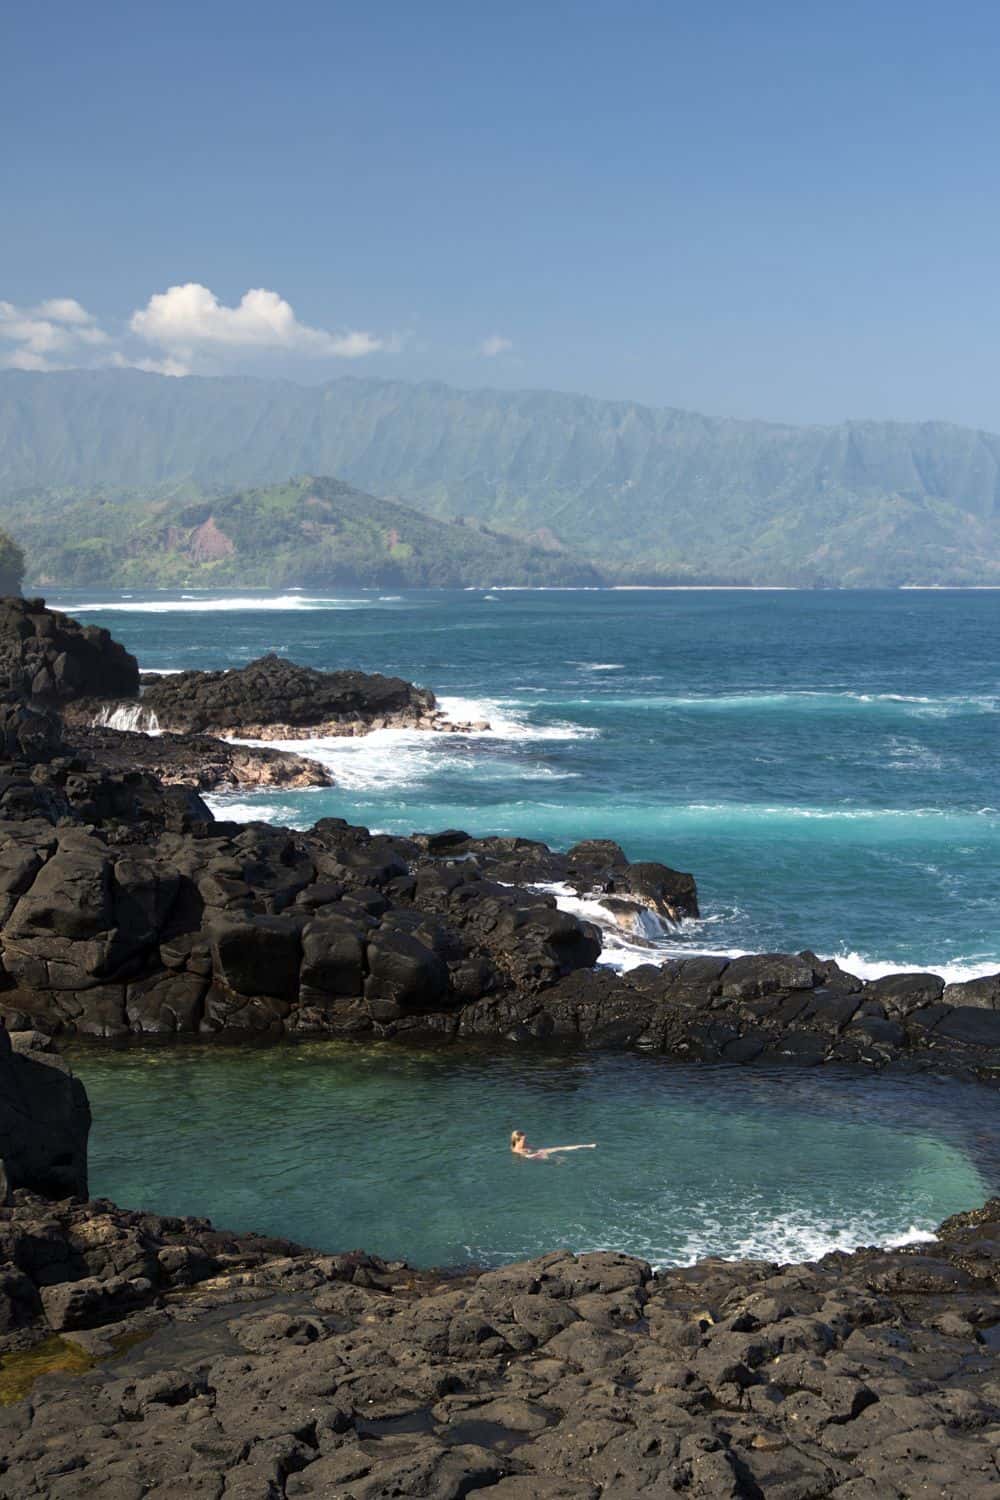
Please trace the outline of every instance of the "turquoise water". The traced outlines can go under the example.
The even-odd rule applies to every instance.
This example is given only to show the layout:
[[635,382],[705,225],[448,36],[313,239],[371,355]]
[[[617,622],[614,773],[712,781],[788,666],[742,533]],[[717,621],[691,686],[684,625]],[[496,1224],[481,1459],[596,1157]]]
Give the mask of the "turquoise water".
[[[360,1247],[421,1265],[494,1264],[562,1247],[624,1249],[664,1264],[686,1263],[705,1254],[795,1259],[865,1243],[915,1239],[950,1213],[980,1202],[1000,1183],[1000,1157],[994,1132],[984,1133],[982,1091],[953,1082],[854,1077],[832,1071],[690,1068],[643,1056],[584,1053],[487,1053],[459,1047],[426,1051],[349,1043],[317,1043],[264,1050],[192,1046],[116,1052],[84,1050],[73,1059],[94,1104],[91,1192],[159,1212],[206,1214],[222,1227],[270,1231],[329,1251]],[[507,1140],[515,1124],[538,1146],[596,1140],[598,1149],[569,1155],[560,1165],[513,1158]]]
[[149,669],[237,665],[271,649],[320,667],[352,666],[399,673],[434,688],[457,716],[490,718],[493,733],[458,738],[396,733],[304,746],[328,762],[340,784],[331,790],[217,798],[220,816],[276,818],[302,827],[329,814],[400,832],[456,825],[478,833],[519,833],[564,846],[583,836],[616,837],[633,858],[656,857],[696,873],[705,918],[666,939],[662,951],[813,949],[845,957],[859,973],[926,965],[955,977],[1000,968],[1000,798],[996,783],[1000,696],[1000,595],[991,592],[873,593],[507,591],[386,595],[222,597],[193,591],[169,596],[77,595],[51,599],[111,628]]

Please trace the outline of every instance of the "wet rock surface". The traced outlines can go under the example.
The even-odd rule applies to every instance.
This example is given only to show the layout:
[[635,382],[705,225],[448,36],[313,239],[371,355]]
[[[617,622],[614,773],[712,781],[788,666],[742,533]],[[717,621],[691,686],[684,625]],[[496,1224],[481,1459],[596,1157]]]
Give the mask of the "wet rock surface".
[[308,757],[269,747],[237,745],[208,735],[163,733],[154,735],[91,724],[89,714],[86,724],[72,720],[65,731],[75,753],[112,774],[128,774],[139,769],[159,778],[165,785],[188,785],[203,791],[238,788],[331,786],[334,779],[324,767]]
[[485,1273],[442,1278],[362,1253],[319,1255],[280,1242],[216,1233],[206,1222],[127,1213],[105,1202],[50,1205],[20,1193],[0,1217],[8,1322],[0,1347],[14,1353],[45,1334],[82,1347],[95,1363],[81,1376],[42,1375],[25,1398],[0,1410],[0,1497],[101,1497],[326,1497],[330,1500],[382,1500],[403,1495],[451,1500],[484,1490],[510,1500],[626,1500],[641,1496],[878,1500],[936,1496],[988,1500],[1000,1493],[1000,1257],[1000,1200],[946,1222],[936,1243],[903,1250],[864,1250],[798,1266],[711,1261],[654,1276],[648,1264],[611,1251],[577,1256],[564,1251]]

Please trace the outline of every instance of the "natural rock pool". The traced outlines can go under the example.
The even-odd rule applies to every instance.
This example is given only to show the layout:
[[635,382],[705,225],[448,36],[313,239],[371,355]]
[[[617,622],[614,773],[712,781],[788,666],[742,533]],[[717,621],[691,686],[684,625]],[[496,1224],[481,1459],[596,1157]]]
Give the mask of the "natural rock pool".
[[[832,1070],[692,1068],[641,1055],[555,1051],[495,1053],[460,1047],[406,1051],[397,1045],[320,1042],[266,1049],[194,1045],[114,1051],[80,1048],[71,1059],[89,1092],[95,1120],[91,1144],[91,1194],[163,1213],[207,1215],[226,1229],[265,1231],[329,1251],[359,1247],[418,1265],[497,1264],[561,1247],[579,1251],[612,1246],[669,1266],[709,1255],[795,1260],[862,1245],[917,1238],[953,1212],[979,1204],[1000,1185],[1000,1142],[992,1125],[996,1094],[950,1079],[858,1076]],[[597,1140],[599,1149],[569,1155],[556,1163],[515,1159],[507,1142],[515,1125],[537,1146]]]

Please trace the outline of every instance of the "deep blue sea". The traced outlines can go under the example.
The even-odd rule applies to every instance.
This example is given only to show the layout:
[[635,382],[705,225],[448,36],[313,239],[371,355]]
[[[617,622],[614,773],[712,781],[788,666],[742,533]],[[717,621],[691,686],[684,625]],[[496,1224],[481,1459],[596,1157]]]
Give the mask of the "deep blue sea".
[[[697,876],[704,918],[663,939],[661,952],[815,949],[867,974],[921,965],[955,976],[1000,969],[1000,791],[996,779],[1000,702],[1000,594],[992,592],[497,591],[281,596],[62,594],[49,601],[110,628],[150,670],[239,665],[271,649],[320,668],[357,667],[402,675],[434,689],[455,718],[490,720],[492,732],[460,737],[398,732],[300,745],[329,764],[339,784],[330,790],[217,797],[212,802],[221,817],[273,819],[303,827],[328,814],[399,832],[458,826],[475,833],[518,833],[562,846],[591,835],[616,838],[632,858],[658,858]],[[646,955],[640,950],[608,955],[625,963]]]

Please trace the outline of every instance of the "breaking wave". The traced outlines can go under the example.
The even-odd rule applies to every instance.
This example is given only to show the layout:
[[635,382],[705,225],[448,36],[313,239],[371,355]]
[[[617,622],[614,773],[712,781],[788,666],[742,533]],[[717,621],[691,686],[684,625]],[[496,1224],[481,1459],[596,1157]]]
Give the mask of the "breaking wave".
[[117,612],[160,614],[172,613],[273,611],[350,610],[374,607],[375,601],[371,599],[314,597],[295,593],[265,597],[240,596],[199,598],[191,596],[169,599],[97,601],[62,605],[64,611],[71,614]]

